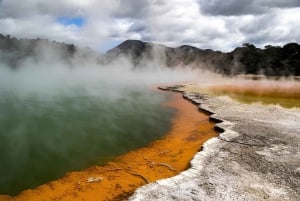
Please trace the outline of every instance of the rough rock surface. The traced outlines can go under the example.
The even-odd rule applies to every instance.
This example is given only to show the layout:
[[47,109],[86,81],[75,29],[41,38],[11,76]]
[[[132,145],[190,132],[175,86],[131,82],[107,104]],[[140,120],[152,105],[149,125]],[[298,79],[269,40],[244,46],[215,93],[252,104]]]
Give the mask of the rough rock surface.
[[[129,200],[161,200],[165,201],[172,200],[184,201],[195,200],[211,201],[220,200],[249,200],[253,201],[260,200],[296,201],[300,200],[300,109],[285,109],[275,106],[265,106],[258,104],[245,105],[232,100],[226,97],[220,97],[214,98],[196,93],[191,93],[185,92],[184,96],[199,105],[200,109],[208,112],[211,116],[211,120],[217,122],[216,127],[221,133],[219,136],[211,139],[204,144],[202,151],[198,152],[192,161],[189,169],[174,177],[158,181],[139,188]],[[177,90],[174,87],[170,90]]]

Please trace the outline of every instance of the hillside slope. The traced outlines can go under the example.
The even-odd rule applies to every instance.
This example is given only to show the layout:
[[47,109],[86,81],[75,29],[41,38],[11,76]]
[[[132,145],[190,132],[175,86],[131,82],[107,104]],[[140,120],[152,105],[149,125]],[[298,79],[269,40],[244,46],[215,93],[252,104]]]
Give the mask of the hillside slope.
[[156,61],[169,67],[180,66],[190,66],[194,68],[201,68],[228,75],[234,75],[243,73],[248,74],[263,74],[271,76],[281,76],[300,75],[300,45],[296,43],[290,43],[283,46],[284,47],[267,46],[263,49],[258,48],[251,44],[245,44],[241,47],[236,48],[231,52],[225,53],[220,51],[216,51],[208,49],[204,50],[191,46],[185,45],[174,48],[169,47],[158,44],[133,40],[127,40],[116,47],[108,51],[105,55],[109,58],[114,58],[124,56],[131,59],[135,65],[140,65],[147,61]]

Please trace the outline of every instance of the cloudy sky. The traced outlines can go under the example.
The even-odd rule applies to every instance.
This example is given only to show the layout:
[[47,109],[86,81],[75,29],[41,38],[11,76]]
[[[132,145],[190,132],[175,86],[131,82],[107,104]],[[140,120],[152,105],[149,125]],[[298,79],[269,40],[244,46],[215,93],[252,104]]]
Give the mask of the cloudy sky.
[[265,44],[280,45],[289,42],[300,42],[300,0],[62,0],[58,1],[48,0],[0,0],[0,33],[7,34],[20,38],[44,38],[71,43],[82,46],[88,46],[100,51],[104,51],[127,39],[136,39],[157,42],[172,46],[187,44],[202,48],[209,48],[228,51],[248,41],[262,48]]

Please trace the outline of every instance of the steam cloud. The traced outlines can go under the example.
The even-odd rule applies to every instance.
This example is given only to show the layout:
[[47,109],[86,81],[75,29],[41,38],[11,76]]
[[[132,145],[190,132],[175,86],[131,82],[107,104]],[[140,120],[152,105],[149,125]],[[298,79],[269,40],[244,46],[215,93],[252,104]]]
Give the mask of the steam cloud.
[[12,69],[0,62],[0,91],[4,90],[19,95],[25,95],[31,93],[46,95],[53,95],[59,92],[67,92],[66,90],[73,88],[81,88],[95,96],[101,89],[101,94],[118,92],[118,89],[126,87],[149,87],[153,85],[163,84],[182,81],[189,81],[195,79],[200,75],[199,71],[179,68],[177,69],[169,69],[159,64],[149,61],[142,68],[134,69],[132,63],[124,57],[116,59],[112,64],[105,65],[97,63],[96,59],[86,59],[79,55],[75,55],[71,62],[67,62],[59,55],[59,51],[52,50],[48,48],[39,47],[37,58],[27,58],[21,61],[16,69]]

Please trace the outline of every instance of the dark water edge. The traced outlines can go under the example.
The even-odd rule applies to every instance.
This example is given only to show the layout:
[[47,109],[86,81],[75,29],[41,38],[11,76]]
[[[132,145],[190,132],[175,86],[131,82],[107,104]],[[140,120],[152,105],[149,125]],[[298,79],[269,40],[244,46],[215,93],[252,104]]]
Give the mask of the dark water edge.
[[81,170],[94,165],[102,165],[119,155],[148,144],[152,141],[161,137],[170,129],[172,116],[176,113],[173,109],[162,106],[163,102],[167,101],[170,95],[157,91],[137,89],[125,89],[118,92],[118,96],[106,95],[93,96],[85,92],[56,95],[50,98],[43,98],[36,96],[22,97],[6,92],[1,92],[0,103],[0,194],[16,195],[24,189],[33,188],[39,185],[58,178],[70,171]]

